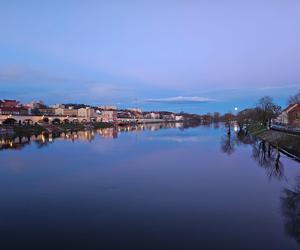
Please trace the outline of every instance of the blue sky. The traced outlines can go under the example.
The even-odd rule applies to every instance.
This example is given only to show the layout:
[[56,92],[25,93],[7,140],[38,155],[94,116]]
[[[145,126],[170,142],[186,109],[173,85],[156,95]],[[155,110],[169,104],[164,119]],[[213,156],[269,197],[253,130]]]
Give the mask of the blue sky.
[[300,89],[300,27],[300,1],[246,1],[229,0],[225,1],[141,1],[127,0],[101,1],[23,1],[1,0],[0,8],[0,98],[16,98],[24,102],[28,102],[34,99],[41,99],[48,103],[70,102],[96,104],[116,104],[122,107],[140,106],[144,109],[181,111],[203,113],[216,111],[227,112],[237,106],[241,109],[255,104],[262,95],[270,95],[282,106],[286,105],[286,98]]

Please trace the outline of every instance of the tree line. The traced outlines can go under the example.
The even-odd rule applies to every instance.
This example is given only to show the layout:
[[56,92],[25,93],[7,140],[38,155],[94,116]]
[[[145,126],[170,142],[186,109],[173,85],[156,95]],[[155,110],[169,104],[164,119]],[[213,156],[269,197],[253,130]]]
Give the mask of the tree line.
[[[246,125],[253,123],[261,124],[259,125],[266,127],[270,126],[272,119],[277,117],[282,111],[281,107],[274,102],[272,97],[268,96],[263,96],[265,97],[260,98],[255,106],[250,108],[247,108],[239,112],[235,116],[233,113],[229,112],[222,115],[220,113],[216,112],[212,114],[208,114],[203,116],[204,117],[212,122],[227,122],[230,127],[230,122],[236,121],[242,130]],[[289,105],[293,104],[300,103],[300,90],[295,94],[288,98],[287,103]]]

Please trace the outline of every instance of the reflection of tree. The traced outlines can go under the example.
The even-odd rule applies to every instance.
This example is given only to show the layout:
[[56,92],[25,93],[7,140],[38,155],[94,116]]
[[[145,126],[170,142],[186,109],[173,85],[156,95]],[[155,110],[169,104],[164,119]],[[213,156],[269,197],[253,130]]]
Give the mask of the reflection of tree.
[[291,236],[296,239],[296,240],[300,245],[300,177],[296,178],[297,183],[294,188],[290,189],[285,188],[283,191],[283,194],[281,198],[281,202],[282,214],[284,215],[285,219],[285,228],[287,233]]
[[263,167],[266,171],[267,176],[271,178],[275,177],[280,179],[284,176],[283,169],[283,165],[281,161],[280,160],[280,152],[278,146],[276,148],[271,145],[272,144],[268,142],[255,139],[251,134],[246,131],[242,130],[241,130],[237,133],[236,140],[236,144],[239,145],[239,144],[252,145],[252,158],[257,162],[259,166]]
[[242,129],[241,128],[237,134],[236,139],[237,139],[236,142],[238,144],[252,145],[255,141],[254,137],[249,133],[246,131]]
[[221,142],[221,148],[223,152],[229,155],[230,155],[235,151],[234,142],[233,138],[229,132],[227,135],[222,137]]
[[253,145],[252,152],[252,156],[255,161],[262,167],[265,168],[267,174],[270,178],[275,177],[279,179],[280,179],[284,176],[283,169],[283,165],[281,161],[280,160],[280,152],[278,148],[276,148],[272,147],[270,143],[263,141],[256,141]]
[[214,122],[213,125],[214,129],[219,129],[220,127],[220,126],[219,122]]

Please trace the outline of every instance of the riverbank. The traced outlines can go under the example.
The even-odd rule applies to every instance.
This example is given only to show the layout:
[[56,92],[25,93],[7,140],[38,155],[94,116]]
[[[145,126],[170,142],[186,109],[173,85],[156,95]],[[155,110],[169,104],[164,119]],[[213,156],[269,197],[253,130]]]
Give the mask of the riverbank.
[[50,133],[69,132],[73,132],[85,130],[88,130],[104,128],[109,128],[114,126],[114,124],[110,123],[98,122],[94,122],[96,123],[88,123],[84,124],[78,123],[79,124],[74,123],[54,124],[56,125],[50,124],[45,124],[25,125],[21,125],[17,124],[13,125],[4,125],[0,126],[0,137],[5,138],[22,137],[26,137],[34,135],[38,135],[42,133]]
[[269,142],[272,146],[277,147],[283,151],[285,153],[290,155],[291,156],[300,160],[300,135],[296,134],[290,133],[274,130],[269,130],[259,125],[251,125],[248,127],[248,131],[255,137],[261,140]]

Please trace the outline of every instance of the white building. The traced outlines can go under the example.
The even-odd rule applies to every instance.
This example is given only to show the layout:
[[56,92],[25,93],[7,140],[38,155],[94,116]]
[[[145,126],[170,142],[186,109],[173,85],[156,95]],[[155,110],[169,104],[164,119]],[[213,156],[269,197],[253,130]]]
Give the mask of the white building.
[[86,108],[82,108],[78,109],[78,117],[85,117],[86,119],[90,119],[96,117],[96,114],[94,109],[88,107]]
[[146,113],[144,116],[144,118],[149,119],[160,119],[160,114],[158,113],[153,112],[149,113]]
[[176,115],[175,117],[175,121],[182,121],[183,120],[183,116],[179,115]]

